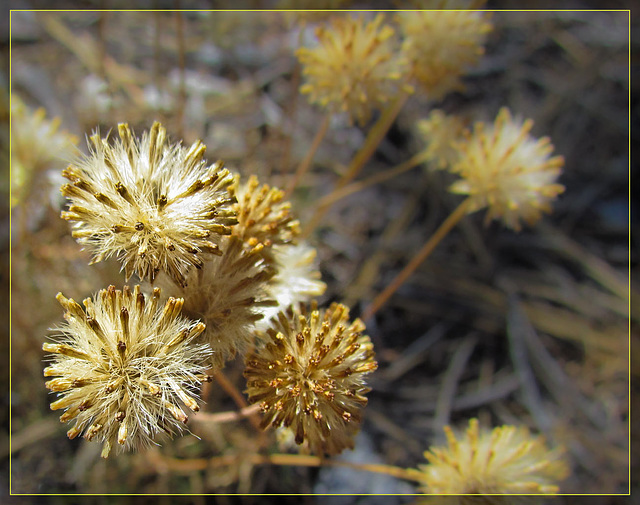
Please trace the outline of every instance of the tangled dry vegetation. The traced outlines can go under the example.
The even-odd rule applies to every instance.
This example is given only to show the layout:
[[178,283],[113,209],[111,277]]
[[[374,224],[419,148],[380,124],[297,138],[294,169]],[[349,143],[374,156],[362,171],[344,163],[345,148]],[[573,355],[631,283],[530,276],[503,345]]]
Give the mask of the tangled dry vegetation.
[[[21,171],[12,189],[11,340],[11,490],[15,493],[387,493],[420,493],[421,484],[337,466],[367,463],[381,468],[418,469],[426,465],[425,450],[446,445],[443,428],[450,424],[461,437],[473,417],[485,428],[512,424],[542,436],[551,446],[564,446],[567,468],[550,464],[551,473],[570,475],[560,485],[561,493],[626,493],[629,489],[629,385],[639,377],[629,358],[630,323],[640,319],[640,308],[629,303],[628,277],[638,259],[629,257],[628,200],[628,12],[495,12],[483,54],[461,80],[465,89],[444,94],[432,103],[395,74],[383,85],[407,101],[369,161],[350,183],[349,164],[380,113],[358,109],[356,120],[312,106],[295,49],[313,45],[315,27],[327,19],[278,12],[14,12],[12,16],[12,90],[28,110],[44,109],[25,134],[24,155],[35,168]],[[68,429],[49,408],[54,396],[43,387],[44,340],[62,320],[56,292],[79,301],[110,285],[123,286],[119,263],[111,259],[88,266],[93,251],[80,249],[60,211],[70,211],[59,188],[66,182],[61,173],[73,156],[58,136],[67,133],[81,139],[98,129],[103,135],[125,122],[138,134],[161,122],[171,138],[187,147],[202,139],[208,164],[222,158],[229,170],[284,190],[302,230],[315,249],[326,292],[318,300],[322,308],[341,302],[357,318],[415,255],[462,198],[447,191],[456,178],[429,162],[392,174],[393,168],[425,150],[424,130],[415,126],[435,108],[460,117],[463,125],[493,120],[504,105],[517,117],[534,119],[533,136],[550,136],[555,154],[564,156],[563,193],[553,202],[551,215],[517,233],[476,213],[465,217],[374,316],[363,317],[379,366],[366,382],[370,390],[355,448],[319,467],[311,455],[298,456],[293,441],[279,429],[262,430],[257,411],[246,405],[247,378],[270,378],[269,363],[257,360],[247,373],[241,357],[232,360],[199,391],[204,406],[186,424],[193,435],[161,440],[162,446],[101,460],[101,445],[64,436]],[[296,173],[323,128],[323,137],[307,170]],[[67,162],[53,159],[55,153],[38,147],[48,142],[67,154]],[[126,271],[152,275],[153,269],[137,265]],[[436,116],[437,127],[425,131],[434,138],[445,116]],[[431,458],[449,458],[447,450],[433,449]],[[268,398],[270,393],[260,386],[252,396]],[[382,18],[400,33],[391,13]],[[279,424],[272,411],[262,424]],[[415,497],[397,497],[395,503],[410,503]],[[60,117],[59,128],[42,122]],[[109,432],[114,446],[122,433]]]

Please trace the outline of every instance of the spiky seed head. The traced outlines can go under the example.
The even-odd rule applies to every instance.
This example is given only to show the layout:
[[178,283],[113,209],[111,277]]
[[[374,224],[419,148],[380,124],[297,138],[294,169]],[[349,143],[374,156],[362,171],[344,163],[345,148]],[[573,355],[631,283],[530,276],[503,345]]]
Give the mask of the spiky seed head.
[[380,13],[373,21],[367,22],[362,17],[338,16],[332,18],[327,26],[320,26],[315,30],[319,43],[314,49],[300,48],[296,53],[303,68],[302,72],[307,82],[300,88],[301,93],[309,95],[310,102],[326,108],[333,113],[346,112],[352,122],[363,124],[369,120],[373,111],[383,106],[396,95],[401,88],[411,91],[410,87],[402,82],[405,63],[395,50],[393,41],[394,31],[391,26],[384,24],[384,16]]
[[233,204],[236,200],[227,192],[233,178],[221,161],[209,166],[204,158],[205,146],[199,140],[187,149],[180,144],[169,144],[165,128],[157,122],[140,139],[136,138],[127,124],[118,125],[119,138],[111,144],[97,133],[90,137],[90,153],[63,171],[63,175],[72,182],[61,187],[62,192],[69,200],[70,208],[62,213],[62,218],[75,222],[73,236],[94,253],[92,264],[115,255],[121,263],[127,279],[135,272],[142,279],[153,281],[160,271],[165,271],[178,285],[184,285],[187,274],[193,267],[201,268],[204,256],[220,254],[219,245],[220,237],[231,233],[231,227],[237,223]]
[[265,252],[270,251],[271,246],[279,244],[290,244],[300,233],[299,221],[295,219],[291,212],[291,203],[283,200],[284,192],[277,188],[264,184],[260,185],[258,177],[251,175],[246,182],[241,182],[240,176],[236,176],[230,192],[236,197],[237,202],[234,207],[237,213],[238,224],[233,227],[232,234],[241,239],[249,249],[259,245],[265,247]]
[[279,313],[264,337],[268,343],[246,357],[247,394],[251,403],[260,403],[264,415],[261,426],[289,427],[294,434],[297,445],[306,442],[313,453],[333,455],[353,446],[353,437],[359,428],[362,408],[368,403],[365,394],[369,391],[363,377],[377,368],[372,344],[368,336],[363,335],[364,325],[359,319],[349,322],[349,311],[346,306],[334,303],[325,311],[319,311],[313,302],[309,311],[304,304]]
[[549,449],[541,436],[532,436],[526,427],[506,426],[497,427],[492,430],[480,430],[478,420],[472,418],[465,433],[461,436],[457,437],[449,426],[445,427],[447,446],[431,448],[424,454],[430,464],[421,466],[424,485],[421,492],[439,494],[553,494],[559,491],[558,483],[568,477],[569,469],[562,457],[563,452],[561,448]]
[[44,369],[44,377],[56,377],[46,382],[46,387],[60,397],[50,405],[52,410],[65,409],[60,421],[76,421],[68,433],[70,439],[83,433],[85,439],[103,442],[102,456],[106,458],[115,446],[124,451],[152,445],[156,433],[163,432],[173,435],[184,430],[187,419],[184,407],[198,412],[197,389],[202,380],[211,351],[207,344],[195,344],[194,340],[205,330],[205,324],[188,320],[180,315],[183,299],[170,298],[163,306],[159,304],[160,288],[155,288],[151,296],[145,296],[136,285],[133,291],[126,284],[121,291],[112,286],[98,292],[95,297],[84,300],[83,306],[59,293],[56,298],[65,310],[66,323],[58,329],[59,335],[55,343],[45,343],[42,349],[52,354],[51,364]]
[[469,67],[476,63],[484,52],[485,38],[492,28],[486,13],[476,11],[458,10],[432,11],[398,12],[395,17],[403,36],[402,53],[409,62],[410,68],[410,76],[427,94],[428,98],[438,100],[451,91],[461,88],[460,78]]
[[502,108],[493,124],[488,126],[481,122],[475,123],[473,131],[465,141],[455,144],[461,154],[450,170],[463,178],[450,187],[451,192],[467,195],[471,197],[470,212],[487,207],[486,222],[496,218],[501,219],[506,226],[517,231],[521,230],[520,219],[531,225],[540,219],[542,212],[551,212],[551,202],[564,190],[564,186],[555,182],[561,173],[564,161],[562,156],[551,157],[553,147],[548,137],[537,139],[529,134],[534,122],[530,119],[523,122],[514,119],[507,108]]

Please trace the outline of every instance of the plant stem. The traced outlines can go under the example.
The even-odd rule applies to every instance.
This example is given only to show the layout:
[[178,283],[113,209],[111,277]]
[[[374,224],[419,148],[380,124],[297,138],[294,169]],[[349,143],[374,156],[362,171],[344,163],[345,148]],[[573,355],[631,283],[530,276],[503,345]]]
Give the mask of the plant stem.
[[[247,409],[249,406],[242,395],[234,385],[233,383],[229,381],[225,375],[220,371],[216,371],[213,375],[216,380],[220,385],[229,395],[240,408],[242,410]],[[257,430],[262,433],[262,429],[260,427],[260,422],[255,412],[249,415],[249,419],[253,427]]]
[[328,130],[331,114],[326,114],[313,140],[312,144],[305,157],[298,167],[285,192],[285,197],[288,197],[292,193],[302,177],[307,171],[320,145]]
[[331,206],[337,201],[345,197],[362,190],[368,187],[385,181],[404,173],[417,166],[426,160],[426,156],[424,151],[415,155],[408,160],[390,169],[372,176],[368,178],[351,184],[335,190],[318,201],[318,207]]
[[195,416],[193,417],[193,421],[205,423],[223,423],[236,421],[253,415],[259,412],[260,409],[259,404],[254,404],[236,411],[229,411],[216,413],[200,412]]
[[361,318],[366,321],[376,313],[411,275],[430,254],[441,241],[458,222],[466,215],[470,200],[468,197],[450,214],[414,257],[404,268],[391,282],[373,301],[364,311]]
[[[395,120],[409,96],[408,92],[402,91],[400,95],[388,105],[369,132],[363,145],[353,158],[347,170],[336,184],[337,189],[341,188],[355,178],[365,164],[371,157]],[[311,221],[302,232],[302,237],[308,237],[319,223],[329,209],[332,204],[328,204],[318,208]]]

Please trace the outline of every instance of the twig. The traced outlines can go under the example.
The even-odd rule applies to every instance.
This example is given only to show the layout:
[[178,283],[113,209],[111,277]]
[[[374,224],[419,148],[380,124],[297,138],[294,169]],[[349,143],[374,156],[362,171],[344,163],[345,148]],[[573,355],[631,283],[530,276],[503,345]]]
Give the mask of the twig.
[[254,404],[236,411],[229,411],[216,413],[200,412],[195,416],[189,419],[193,421],[205,423],[223,423],[236,421],[253,415],[258,413],[260,409],[259,404]]
[[413,273],[431,253],[440,242],[457,223],[466,215],[470,200],[466,199],[452,212],[409,263],[373,301],[363,312],[362,319],[365,321],[372,317],[388,300],[397,290]]
[[[216,380],[220,385],[229,395],[241,410],[248,408],[248,404],[242,395],[237,389],[226,377],[221,371],[216,371],[213,375]],[[253,427],[261,433],[262,433],[258,416],[255,413],[248,416]]]

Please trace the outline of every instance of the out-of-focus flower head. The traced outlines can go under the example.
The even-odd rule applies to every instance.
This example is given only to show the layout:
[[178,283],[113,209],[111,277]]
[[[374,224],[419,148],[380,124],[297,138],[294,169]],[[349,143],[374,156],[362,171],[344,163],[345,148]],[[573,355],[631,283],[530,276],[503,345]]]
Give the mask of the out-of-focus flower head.
[[417,126],[418,131],[428,145],[425,151],[426,161],[431,162],[433,167],[437,169],[444,169],[452,165],[459,158],[460,151],[453,145],[463,139],[466,128],[465,122],[461,117],[453,115],[446,115],[442,110],[436,109],[430,112],[428,119],[418,121]]
[[493,124],[488,126],[481,122],[476,123],[468,139],[454,145],[461,151],[458,160],[451,168],[452,173],[460,175],[462,179],[454,183],[449,190],[455,193],[469,195],[471,201],[468,210],[472,212],[487,207],[486,222],[496,218],[501,219],[506,226],[517,231],[521,230],[520,219],[532,225],[546,212],[551,212],[551,201],[564,191],[564,186],[555,182],[561,173],[564,161],[562,156],[551,156],[553,148],[548,137],[537,139],[531,136],[532,120],[520,121],[513,119],[507,108],[502,108]]
[[209,167],[204,157],[206,147],[198,140],[188,149],[179,144],[169,145],[164,127],[157,122],[139,140],[135,137],[127,124],[120,124],[118,128],[120,139],[111,144],[96,133],[90,139],[90,153],[64,170],[63,175],[72,182],[63,186],[60,191],[70,200],[70,208],[62,213],[62,218],[75,222],[72,236],[94,253],[92,264],[115,255],[121,261],[127,280],[135,271],[141,279],[153,280],[160,271],[167,272],[176,283],[183,285],[191,267],[202,268],[204,256],[221,254],[218,244],[221,236],[231,234],[231,228],[237,221],[233,207],[236,199],[227,191],[234,178],[220,161]]
[[[484,52],[484,45],[487,33],[492,29],[486,13],[464,10],[440,10],[433,11],[399,12],[395,18],[400,27],[403,36],[402,53],[409,62],[410,68],[409,75],[426,93],[429,99],[437,100],[450,92],[461,88],[460,78],[469,67],[477,62]],[[433,8],[445,9],[457,7],[445,1]]]
[[52,410],[65,409],[60,421],[76,421],[68,433],[70,439],[83,433],[86,440],[97,440],[103,443],[102,456],[106,458],[115,446],[123,450],[137,449],[151,445],[156,434],[162,431],[172,435],[185,429],[187,418],[182,405],[195,412],[200,410],[195,398],[206,368],[204,363],[211,353],[209,346],[193,342],[206,329],[204,324],[190,321],[180,315],[183,300],[170,297],[164,306],[159,305],[160,289],[156,287],[151,297],[145,297],[137,285],[133,292],[126,284],[121,292],[112,286],[99,292],[95,297],[84,300],[84,309],[75,301],[58,294],[57,299],[65,310],[66,325],[61,326],[57,343],[45,343],[42,348],[53,355],[52,364],[44,369],[45,377],[57,377],[46,382],[46,387],[61,397],[50,405]]
[[60,119],[47,120],[44,108],[38,108],[35,112],[30,110],[16,94],[11,95],[11,206],[14,207],[24,200],[29,192],[35,175],[51,166],[56,162],[63,163],[71,157],[78,139],[64,131],[59,131]]
[[449,426],[445,427],[447,446],[431,448],[424,454],[430,464],[421,466],[424,485],[420,490],[425,493],[441,494],[553,494],[559,491],[558,483],[568,477],[569,469],[565,461],[561,459],[563,451],[559,449],[549,449],[541,436],[532,436],[526,427],[506,426],[497,427],[492,430],[480,430],[478,420],[472,418],[464,435],[456,437]]
[[303,72],[306,82],[299,90],[304,94],[308,94],[311,102],[326,108],[333,113],[346,112],[351,121],[362,125],[369,120],[373,111],[385,105],[402,89],[411,90],[402,80],[406,66],[403,58],[398,56],[394,46],[394,29],[390,26],[384,23],[384,16],[380,13],[373,21],[367,22],[363,17],[355,18],[345,15],[333,17],[327,26],[320,26],[315,30],[319,43],[316,48],[300,48],[296,53],[303,67]]
[[294,434],[297,445],[306,442],[311,451],[318,454],[337,454],[346,448],[353,448],[353,437],[359,428],[361,409],[368,402],[364,394],[369,391],[363,377],[377,368],[372,344],[368,336],[362,334],[365,328],[359,319],[349,323],[349,309],[343,305],[334,303],[325,311],[321,311],[312,303],[310,313],[304,304],[279,313],[263,338],[268,343],[246,357],[247,394],[251,403],[260,403],[264,415],[261,426],[289,427]]

